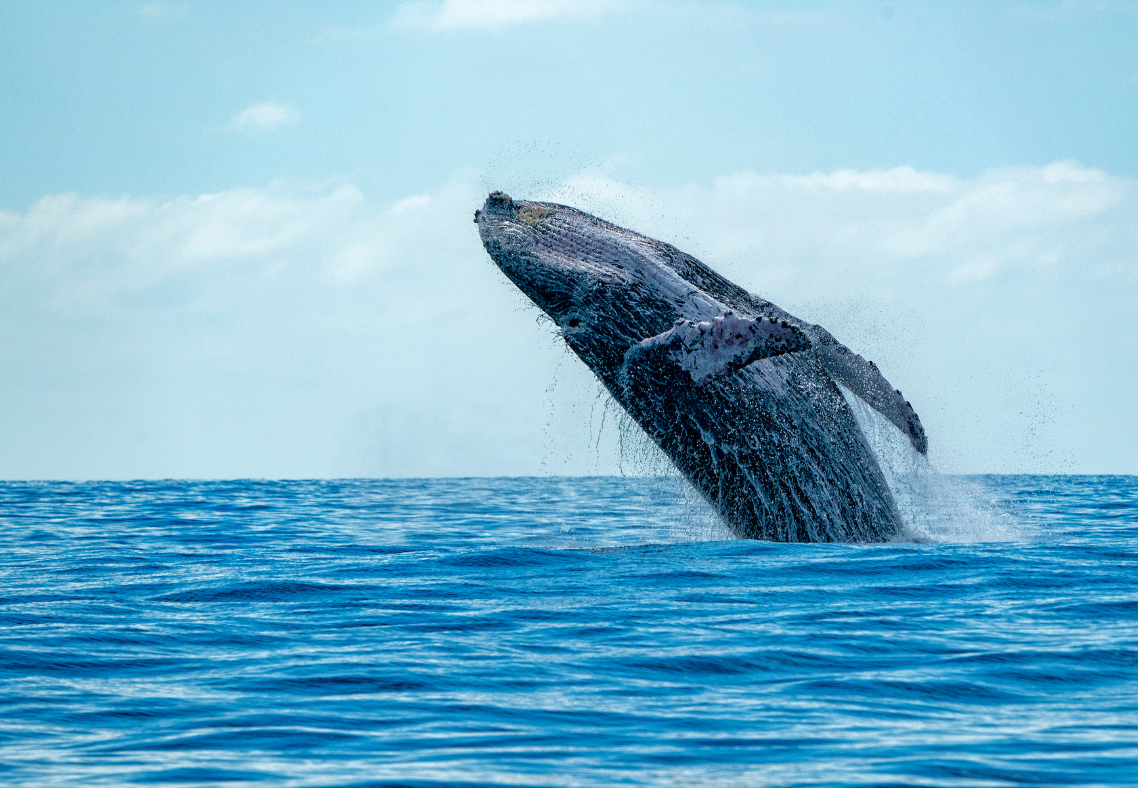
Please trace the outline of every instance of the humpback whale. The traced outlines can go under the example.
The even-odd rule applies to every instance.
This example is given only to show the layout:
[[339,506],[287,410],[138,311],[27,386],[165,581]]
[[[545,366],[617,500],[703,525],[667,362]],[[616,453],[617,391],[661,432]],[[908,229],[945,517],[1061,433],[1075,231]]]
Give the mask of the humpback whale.
[[789,542],[868,542],[889,540],[900,533],[902,520],[892,493],[846,397],[859,397],[905,435],[916,452],[927,453],[927,437],[913,408],[872,363],[847,348],[822,327],[799,319],[767,300],[751,294],[679,249],[561,204],[515,200],[502,192],[493,192],[474,216],[484,247],[501,271],[554,322],[567,345],[597,376],[610,394],[658,445],[737,537]]

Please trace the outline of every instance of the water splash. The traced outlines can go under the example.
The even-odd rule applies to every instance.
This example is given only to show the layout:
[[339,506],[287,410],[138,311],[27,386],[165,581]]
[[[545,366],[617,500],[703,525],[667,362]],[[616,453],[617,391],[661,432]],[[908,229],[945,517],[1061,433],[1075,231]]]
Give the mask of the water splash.
[[[1018,541],[1029,537],[1025,526],[995,503],[992,493],[962,477],[943,474],[913,448],[909,439],[884,417],[849,390],[839,385],[885,476],[901,514],[903,526],[900,541],[920,543],[972,543]],[[661,483],[657,494],[683,501],[681,517],[653,524],[652,541],[675,543],[731,540],[737,538],[709,505],[654,442],[614,399],[601,389],[596,396],[593,409],[601,402],[601,417],[590,416],[590,443],[595,444],[599,459],[602,432],[616,426],[619,475],[655,478]]]
[[878,461],[902,516],[903,524],[902,540],[923,543],[967,543],[1012,541],[1026,538],[1022,526],[1009,514],[1001,510],[981,488],[960,477],[943,474],[934,467],[925,456],[915,450],[907,437],[883,416],[846,388],[839,386]]

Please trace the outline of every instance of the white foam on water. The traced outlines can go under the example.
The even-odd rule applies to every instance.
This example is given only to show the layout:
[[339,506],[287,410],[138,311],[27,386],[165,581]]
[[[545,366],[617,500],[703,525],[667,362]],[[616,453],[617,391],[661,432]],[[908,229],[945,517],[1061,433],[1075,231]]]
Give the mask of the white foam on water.
[[935,469],[926,457],[915,450],[907,436],[859,397],[839,384],[841,390],[878,461],[900,511],[903,522],[902,540],[916,542],[966,543],[1010,541],[1026,538],[1023,529],[1011,515],[1001,510],[982,489],[962,478],[946,475]]

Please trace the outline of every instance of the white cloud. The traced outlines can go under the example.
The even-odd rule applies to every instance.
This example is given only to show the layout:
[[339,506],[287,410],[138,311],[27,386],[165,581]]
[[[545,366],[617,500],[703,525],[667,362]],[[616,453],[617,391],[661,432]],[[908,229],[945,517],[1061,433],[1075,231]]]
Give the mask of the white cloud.
[[1058,3],[1034,3],[1011,8],[1007,11],[1011,16],[1035,23],[1046,24],[1071,24],[1083,18],[1094,16],[1117,17],[1133,16],[1138,10],[1138,5],[1131,0],[1114,1],[1102,0],[1064,0]]
[[1136,183],[1064,161],[1043,167],[1001,168],[968,179],[899,169],[856,173],[846,171],[800,176],[737,173],[704,185],[657,191],[635,189],[597,174],[581,174],[550,194],[676,244],[744,286],[809,319],[816,320],[882,366],[918,408],[929,429],[935,456],[953,470],[1138,470],[1138,416],[1129,403],[1138,375],[1133,365],[1118,362],[1138,349],[1138,195]]
[[854,189],[866,191],[909,193],[925,192],[946,193],[958,187],[958,179],[947,175],[920,172],[911,167],[903,166],[887,170],[877,169],[863,172],[849,169],[841,169],[828,173],[816,173],[806,176],[788,176],[786,183],[804,187],[816,186],[821,188],[841,191]]
[[309,193],[246,189],[162,201],[53,195],[40,199],[25,214],[0,213],[0,363],[6,407],[1,412],[0,478],[182,476],[460,475],[533,473],[543,446],[531,424],[544,421],[544,393],[560,355],[548,334],[532,332],[533,315],[483,254],[471,216],[484,197],[464,177],[430,193],[378,206],[351,184]]
[[[350,183],[308,192],[244,189],[163,201],[51,195],[23,213],[0,213],[0,366],[5,369],[0,476],[228,476],[413,475],[615,471],[612,432],[596,446],[600,412],[595,381],[549,333],[534,326],[536,312],[488,261],[470,217],[485,195],[473,176],[462,175],[437,190],[378,205]],[[1066,162],[1042,167],[1005,168],[964,179],[906,168],[793,175],[738,173],[678,189],[644,189],[594,173],[581,173],[539,197],[570,203],[681,246],[744,286],[827,328],[878,364],[919,409],[937,460],[956,470],[1138,472],[1138,425],[1131,405],[1138,340],[1138,190],[1133,182]]]
[[1059,162],[1046,166],[995,169],[971,179],[917,171],[910,167],[865,171],[842,170],[808,175],[761,175],[748,171],[718,178],[709,186],[695,186],[673,191],[645,192],[593,173],[581,173],[556,189],[553,196],[575,203],[583,202],[652,232],[694,237],[706,252],[741,259],[763,259],[795,271],[832,255],[872,256],[872,268],[863,272],[873,279],[889,268],[908,269],[918,260],[926,276],[939,270],[946,281],[956,265],[980,254],[988,255],[990,276],[1022,266],[1047,265],[1060,258],[1074,265],[1089,239],[1086,229],[1109,217],[1116,230],[1125,227],[1134,189],[1132,182],[1068,162]]
[[[429,232],[422,224],[449,199],[453,200],[456,186],[437,195],[407,198],[385,209],[369,204],[357,187],[345,184],[325,193],[305,194],[249,189],[182,197],[163,202],[126,198],[81,198],[71,193],[40,198],[24,216],[5,214],[0,226],[0,259],[17,271],[55,282],[57,295],[75,294],[54,304],[66,314],[113,315],[146,304],[136,296],[151,288],[188,278],[198,291],[233,277],[266,277],[282,270],[295,281],[347,284],[360,282],[385,267],[408,243],[407,235],[421,243]],[[470,193],[462,192],[470,203],[476,200]]]
[[599,16],[619,10],[623,3],[618,0],[414,0],[397,6],[390,23],[396,27],[410,27],[446,31],[477,29],[486,30],[556,19],[576,19]]
[[231,130],[249,133],[263,133],[271,131],[283,125],[297,122],[300,118],[299,114],[292,106],[271,100],[248,106],[239,112],[229,121],[228,126]]
[[156,2],[142,4],[138,10],[140,17],[154,21],[167,21],[181,18],[186,14],[187,8],[186,4],[182,3]]

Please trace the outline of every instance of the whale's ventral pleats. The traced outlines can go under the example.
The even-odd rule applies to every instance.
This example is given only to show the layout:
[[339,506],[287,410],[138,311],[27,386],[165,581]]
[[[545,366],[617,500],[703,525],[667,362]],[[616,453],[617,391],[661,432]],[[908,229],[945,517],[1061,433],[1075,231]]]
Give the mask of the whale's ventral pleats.
[[883,415],[923,455],[928,441],[914,409],[872,364],[844,346],[822,327],[802,321],[768,301],[749,293],[678,249],[564,205],[516,200],[494,191],[474,217],[487,252],[503,272],[556,323],[565,341],[739,537],[786,541],[884,541],[899,535],[901,521],[894,498],[875,456],[838,384]]

